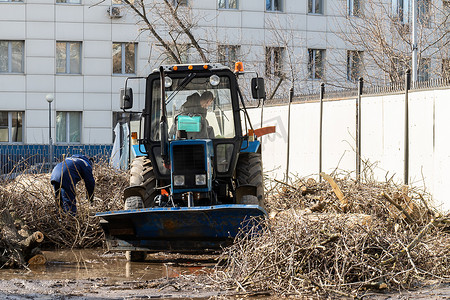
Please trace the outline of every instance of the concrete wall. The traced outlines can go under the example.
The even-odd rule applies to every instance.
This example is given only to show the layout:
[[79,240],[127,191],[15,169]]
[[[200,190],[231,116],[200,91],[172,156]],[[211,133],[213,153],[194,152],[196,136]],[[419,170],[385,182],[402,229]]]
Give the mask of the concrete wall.
[[[447,195],[447,188],[450,184],[448,173],[450,169],[450,139],[447,131],[450,126],[450,89],[439,89],[432,91],[410,91],[409,99],[409,184],[423,188],[432,195],[437,205],[441,205],[444,210],[450,210],[450,201]],[[376,180],[381,181],[391,178],[398,183],[403,183],[404,176],[405,130],[405,94],[400,94],[379,96],[363,96],[361,102],[361,140],[362,170],[370,171],[365,174],[372,174]],[[356,99],[323,101],[323,144],[322,171],[327,172],[348,172],[355,178],[356,160],[355,143],[356,129]],[[314,176],[318,178],[319,169],[320,113],[320,102],[308,102],[291,104],[291,122],[289,172],[290,176]],[[285,179],[287,162],[288,118],[288,105],[279,106],[265,107],[263,113],[263,126],[276,126],[277,133],[262,137],[264,170],[275,178]],[[261,127],[261,109],[248,109],[255,128]]]

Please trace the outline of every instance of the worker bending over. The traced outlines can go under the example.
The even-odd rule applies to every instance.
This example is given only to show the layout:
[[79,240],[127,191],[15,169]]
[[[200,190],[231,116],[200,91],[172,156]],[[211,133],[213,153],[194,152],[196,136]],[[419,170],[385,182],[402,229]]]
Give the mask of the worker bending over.
[[93,202],[95,184],[95,180],[92,173],[93,159],[83,155],[76,154],[57,164],[53,170],[51,176],[51,184],[53,185],[55,192],[55,196],[58,201],[61,208],[72,215],[75,215],[77,211],[76,204],[76,184],[82,179],[84,180],[87,193],[87,198]]

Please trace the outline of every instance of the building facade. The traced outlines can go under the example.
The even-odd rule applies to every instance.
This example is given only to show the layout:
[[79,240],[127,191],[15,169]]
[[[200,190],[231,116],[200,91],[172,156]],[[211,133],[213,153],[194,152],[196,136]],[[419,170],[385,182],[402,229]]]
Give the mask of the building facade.
[[[145,76],[161,63],[172,62],[155,39],[132,10],[120,1],[70,0],[0,0],[0,144],[47,144],[50,133],[56,145],[111,145],[114,138],[113,129],[118,121],[128,118],[120,112],[119,92],[128,76]],[[267,93],[286,97],[286,88],[295,83],[298,92],[315,92],[322,81],[341,87],[353,87],[357,78],[363,74],[363,64],[367,55],[360,46],[349,45],[342,34],[352,30],[348,25],[349,18],[357,18],[364,4],[362,0],[240,0],[169,0],[191,26],[191,30],[210,60],[232,65],[237,59],[266,76]],[[148,2],[151,23],[167,41],[177,32],[163,8],[165,4],[163,0]],[[200,57],[188,40],[180,39],[174,46],[183,62],[200,62]],[[129,81],[135,92],[135,112],[143,109],[143,84],[138,81]],[[55,100],[49,105],[45,97],[51,93]],[[364,72],[376,72],[366,68]],[[449,67],[443,63],[442,70]],[[277,89],[278,84],[285,88]]]

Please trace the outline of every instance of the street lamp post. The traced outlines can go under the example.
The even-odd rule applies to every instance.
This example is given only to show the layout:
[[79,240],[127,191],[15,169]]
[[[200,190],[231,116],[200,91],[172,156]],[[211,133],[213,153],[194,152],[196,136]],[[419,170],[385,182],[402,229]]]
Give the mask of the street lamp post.
[[49,105],[49,155],[48,159],[49,165],[48,169],[50,173],[52,169],[53,155],[53,149],[52,145],[53,143],[51,133],[51,103],[52,103],[54,99],[54,95],[52,94],[47,94],[46,97],[45,97]]

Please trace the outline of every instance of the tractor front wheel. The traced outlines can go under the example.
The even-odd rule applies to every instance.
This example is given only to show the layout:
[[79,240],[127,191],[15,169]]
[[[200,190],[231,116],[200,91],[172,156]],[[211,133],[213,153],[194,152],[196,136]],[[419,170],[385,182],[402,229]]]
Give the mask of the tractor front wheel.
[[257,204],[264,208],[264,188],[263,181],[262,162],[261,153],[240,153],[236,168],[236,177],[237,189],[241,186],[254,186],[256,189],[256,195],[244,195],[237,200],[237,204]]
[[130,186],[139,186],[144,187],[145,191],[143,199],[143,205],[145,208],[154,206],[154,200],[158,193],[156,189],[156,179],[154,171],[150,159],[143,157],[138,157],[132,161],[130,173],[131,173],[130,182]]

